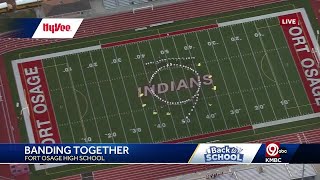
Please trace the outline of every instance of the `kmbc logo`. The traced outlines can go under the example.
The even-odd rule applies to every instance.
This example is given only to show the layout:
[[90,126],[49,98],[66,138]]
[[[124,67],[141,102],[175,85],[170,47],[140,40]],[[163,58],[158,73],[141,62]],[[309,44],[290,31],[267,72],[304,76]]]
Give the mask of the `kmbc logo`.
[[274,143],[266,143],[266,157],[280,157],[279,151],[280,147],[280,143],[276,142]]
[[44,38],[48,39],[53,38],[73,38],[75,34],[80,26],[83,20],[84,19],[76,18],[45,18],[41,20],[41,21],[33,35],[32,38]]
[[280,143],[276,142],[269,142],[267,143],[266,144],[266,151],[265,155],[266,157],[265,162],[277,163],[277,162],[281,163],[282,161],[281,157],[279,156],[282,154],[286,154],[287,152],[287,150],[285,149],[281,149],[280,147]]

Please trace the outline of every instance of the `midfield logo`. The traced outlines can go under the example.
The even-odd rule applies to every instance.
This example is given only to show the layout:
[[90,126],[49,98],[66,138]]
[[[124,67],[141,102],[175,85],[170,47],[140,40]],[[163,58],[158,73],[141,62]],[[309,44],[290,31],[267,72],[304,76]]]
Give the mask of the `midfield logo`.
[[71,31],[71,26],[69,25],[64,25],[60,23],[56,23],[52,25],[51,25],[48,23],[44,23],[43,26],[43,31],[46,32],[52,32],[54,34],[55,32],[59,32],[59,31],[63,32],[67,32]]

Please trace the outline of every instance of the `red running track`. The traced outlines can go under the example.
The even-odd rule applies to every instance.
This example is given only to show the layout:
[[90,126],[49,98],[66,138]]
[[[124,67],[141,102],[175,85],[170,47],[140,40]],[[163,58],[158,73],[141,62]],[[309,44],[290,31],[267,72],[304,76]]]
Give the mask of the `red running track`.
[[[254,7],[283,1],[284,0],[241,0],[243,1],[225,0],[222,3],[218,1],[204,0],[192,0],[165,6],[156,7],[153,11],[149,9],[138,11],[134,14],[131,12],[122,13],[108,16],[89,19],[84,20],[74,38],[82,38],[119,31],[128,30],[146,26],[152,24],[161,22],[182,20],[226,12],[238,9],[250,8]],[[64,40],[47,40],[43,39],[39,40],[33,39],[19,39],[1,38],[0,43],[4,45],[0,47],[0,54],[24,48],[41,45],[50,44]]]
[[[0,54],[0,96],[2,96],[1,100],[0,101],[0,133],[1,131],[0,139],[0,143],[11,143],[20,142],[20,138],[17,119],[16,114],[14,110],[14,107],[7,77],[4,60]],[[29,179],[27,175],[23,175],[15,177],[12,177],[9,165],[0,165],[0,180],[3,177],[11,178],[15,178],[21,180],[25,180]]]
[[[115,168],[102,170],[94,172],[95,180],[101,180],[111,177],[115,177],[118,179],[142,179],[146,180],[157,179],[176,176],[189,173],[193,173],[199,171],[204,171],[208,169],[218,168],[224,165],[212,165],[208,166],[202,165],[194,165],[189,165],[128,165]],[[289,134],[285,135],[268,138],[255,141],[252,141],[252,143],[263,143],[271,141],[275,142],[286,143],[320,143],[320,129],[311,130],[302,132]]]

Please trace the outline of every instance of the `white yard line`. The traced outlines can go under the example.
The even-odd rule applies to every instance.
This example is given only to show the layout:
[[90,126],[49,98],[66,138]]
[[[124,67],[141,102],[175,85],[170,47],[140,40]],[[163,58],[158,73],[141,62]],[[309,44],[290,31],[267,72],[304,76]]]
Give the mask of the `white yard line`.
[[297,9],[296,9],[284,11],[274,13],[263,15],[253,17],[242,19],[231,21],[220,23],[219,22],[219,27],[228,26],[236,24],[246,23],[248,22],[257,21],[263,19],[271,18],[272,17],[276,17],[289,14],[300,12],[303,12],[304,10],[303,8],[299,8]]
[[[175,130],[176,138],[179,138],[178,132],[176,128],[175,122],[172,116],[172,113],[170,116]],[[151,45],[150,41],[149,40],[148,42],[151,52],[152,56],[155,62],[156,59]],[[170,106],[171,105],[167,105],[168,108],[170,112],[172,112]],[[159,78],[162,83],[162,79],[159,73]],[[165,95],[164,93],[164,97],[167,99],[166,93]],[[155,64],[156,68],[158,68],[157,64],[156,66]],[[138,44],[137,44],[138,46],[140,45]],[[147,74],[146,75],[147,77]]]
[[[149,130],[150,136],[152,140],[152,142],[154,142],[152,132],[150,128],[150,127],[146,113],[145,109],[143,107],[144,116]],[[130,66],[131,70],[133,75],[135,74],[133,69],[130,56],[126,45],[125,46],[126,52]],[[136,88],[138,88],[139,87],[136,79],[137,78],[133,78],[135,82]],[[143,103],[140,97],[139,96],[140,103],[143,104]],[[134,77],[136,76],[132,76]]]
[[[294,93],[293,89],[291,85],[287,74],[286,69],[284,66],[282,61],[283,61],[281,56],[278,50],[276,51],[279,58],[280,58],[280,62],[283,70],[285,74],[286,78],[289,83],[289,86],[291,91],[294,98],[294,100],[297,106],[298,106],[298,104],[297,99]],[[267,20],[264,21],[267,23],[268,29],[272,39],[274,45],[276,49],[278,48],[272,33]],[[298,108],[298,112],[299,110],[300,115],[302,115],[302,113],[299,107]],[[282,30],[281,31],[282,33]]]
[[14,143],[15,141],[15,139],[14,134],[12,129],[13,127],[11,123],[10,113],[9,112],[4,90],[3,83],[1,75],[0,74],[0,79],[1,87],[3,95],[3,100],[2,104],[6,104],[2,106],[3,111],[5,120],[4,120],[6,125],[7,133],[8,133],[9,141],[10,143]]
[[[85,86],[88,97],[89,103],[91,108],[91,112],[92,111],[95,124],[98,136],[100,143],[102,143],[102,141],[100,133],[98,126],[98,124],[96,120],[96,116],[94,110],[94,109],[91,98],[89,89],[87,85]],[[83,67],[81,61],[81,57],[80,59],[79,53],[77,56],[79,64],[80,64],[80,68],[81,72],[84,82],[86,82],[86,79],[84,74]]]
[[22,62],[26,62],[38,60],[40,59],[41,60],[57,57],[61,56],[65,56],[74,54],[86,52],[90,51],[97,50],[101,49],[101,45],[95,45],[97,46],[93,46],[82,48],[71,50],[65,51],[54,53],[48,54],[37,56],[15,60],[16,61]]
[[[75,90],[74,85],[72,77],[71,72],[67,72],[69,76],[70,81],[73,88],[72,87],[73,91],[73,92],[76,103],[78,114],[81,122],[81,126],[84,133],[84,135],[85,137],[83,138],[87,139],[88,136],[87,135],[86,129],[82,118],[80,107],[76,93],[76,88]],[[66,64],[67,62],[67,67],[70,68],[68,61],[67,55],[66,57],[65,55]],[[85,143],[87,143],[86,141]]]
[[[146,79],[148,82],[148,77],[147,75],[145,66],[143,60],[140,60],[143,67]],[[132,64],[130,59],[129,54],[127,49],[127,45],[126,44],[126,49],[128,56],[129,60],[133,75],[135,76],[135,74],[133,70]],[[152,96],[153,103],[156,111],[158,112],[158,109],[156,105],[155,98]],[[161,128],[163,136],[166,142],[167,138],[165,134],[164,129],[164,128]],[[157,115],[159,124],[163,124],[162,123],[159,113]],[[140,54],[142,54],[138,43],[136,43],[139,53]],[[136,81],[136,85],[138,88],[138,85]],[[140,98],[141,102],[143,101]],[[147,118],[146,121],[148,121]],[[172,119],[172,116],[171,117]]]
[[[220,28],[219,27],[219,32],[222,39],[223,44],[226,51],[227,55],[229,58],[230,63],[232,70],[233,73],[238,87],[240,92],[241,90],[241,88],[236,74],[235,71],[232,61],[229,54],[229,51],[225,43],[223,35]],[[240,93],[242,99],[244,103],[245,107],[247,113],[251,124],[252,124],[252,121],[251,116],[248,110],[247,103],[246,105],[245,99],[242,93]]]
[[[63,91],[61,88],[61,97],[62,95],[64,105],[68,120],[70,129],[71,131],[72,138],[74,143],[76,143],[75,137],[74,136],[73,129],[72,127],[70,118],[68,110],[66,103],[65,96]],[[58,81],[60,88],[62,87],[59,72],[58,74],[58,69],[56,65],[57,65],[56,62],[55,58],[53,58],[53,59],[55,66],[55,70],[57,75]]]
[[277,118],[277,117],[274,110],[273,106],[271,102],[269,94],[266,88],[265,82],[263,78],[257,62],[257,59],[254,53],[253,54],[253,49],[249,38],[244,25],[243,23],[242,26],[244,30],[246,37],[247,41],[249,42],[249,46],[251,50],[252,54],[254,58],[254,61],[256,65],[259,75],[264,87],[264,89],[266,93],[269,103],[275,117],[276,120]]
[[[113,87],[112,82],[110,81],[110,85],[112,90],[113,98],[114,96],[115,104],[117,109],[121,124],[125,138],[127,144],[128,142],[128,141],[125,129],[123,123],[122,117],[121,117],[119,108],[117,100],[115,94]],[[104,63],[107,74],[107,75],[109,79],[110,80],[110,75],[106,62],[105,56],[103,50],[104,49],[100,49],[102,54],[103,60],[104,58]]]
[[[218,66],[221,73],[222,78],[224,82],[224,84],[226,88],[229,99],[233,110],[235,109],[235,108],[230,95],[229,89],[228,89],[226,81],[224,77],[224,74],[220,65],[219,61],[217,61]],[[217,58],[218,58],[216,51],[214,47],[215,46],[211,46],[214,54],[216,59]],[[241,127],[239,121],[237,114],[235,114],[235,115],[237,122],[238,126]],[[210,34],[208,30],[207,29],[207,33],[209,37],[210,43],[212,40],[211,36]]]
[[[51,103],[54,115],[52,115],[56,118],[55,114],[55,110],[54,105],[52,102],[52,98],[49,89],[48,92],[46,93],[48,93],[50,98],[50,102],[47,102],[46,98],[45,100],[45,104],[50,103]],[[47,76],[45,70],[43,69],[46,81],[45,80],[46,85],[48,88],[48,89],[50,88],[48,82]],[[50,122],[54,122],[58,124],[57,119],[54,119],[52,120],[50,115],[48,110],[48,114],[49,120]],[[59,139],[61,140],[60,130],[61,129],[57,128]],[[40,62],[41,62],[42,68],[44,65],[42,59]]]
[[299,116],[283,119],[278,120],[274,121],[271,121],[263,123],[255,124],[252,125],[253,129],[257,129],[271,126],[275,126],[277,125],[289,123],[298,121],[307,120],[312,120],[314,118],[320,117],[320,113],[312,113],[314,114],[310,114]]
[[[204,59],[204,62],[208,73],[210,73],[209,66],[208,68],[207,60],[204,54],[204,52],[197,33],[195,33],[196,35],[197,41],[201,51],[203,59]],[[228,129],[228,126],[226,121],[225,118],[220,102],[219,97],[218,98],[217,94],[215,90],[214,93],[216,97],[217,101],[222,117],[222,120],[223,118],[225,124],[225,128]],[[210,116],[211,122],[212,120]]]
[[[105,114],[109,128],[109,133],[113,133],[111,125],[108,114],[106,108],[106,104],[103,97],[100,84],[98,83],[97,83],[98,87],[100,96],[102,101]],[[95,76],[97,82],[99,81],[98,78],[97,73],[95,67],[93,67],[93,69]],[[94,63],[93,60],[91,52],[89,52],[90,56],[91,62]],[[114,143],[115,143],[114,137],[112,136],[111,136],[113,144]]]
[[[196,108],[195,107],[194,111],[196,115],[200,129],[201,129],[201,132],[203,132],[201,123],[199,117],[198,113]],[[180,55],[177,48],[176,43],[173,36],[171,37],[174,44],[175,49],[178,56],[179,59],[180,57]],[[186,80],[189,79],[186,76],[185,71],[186,70],[182,69],[183,74]],[[193,95],[190,89],[188,87],[188,91],[191,98]],[[193,69],[197,70],[196,69],[194,63],[192,62],[193,66]],[[190,53],[190,49],[189,52],[190,57],[192,57],[192,54]],[[203,95],[203,91],[201,87],[201,91]],[[208,112],[209,114],[210,112],[207,107]],[[212,124],[214,129],[215,129],[213,124]],[[205,101],[206,103],[206,99],[204,99]],[[185,36],[185,35],[186,34],[182,35]],[[186,44],[188,44],[187,41]],[[181,64],[181,59],[180,62]],[[207,104],[205,105],[207,106]],[[186,39],[185,40],[186,42]],[[200,84],[199,85],[200,87]]]
[[[209,109],[207,100],[206,99],[205,97],[204,99],[205,102],[206,106],[205,104],[209,117],[210,115],[211,114],[212,114]],[[211,117],[210,118],[210,119],[213,129],[214,132],[216,129]],[[184,36],[184,39],[187,47],[189,44],[187,40],[185,33],[183,36]],[[172,38],[174,42],[175,47],[178,55],[180,57],[176,46],[176,42],[174,41],[174,37],[172,37]],[[191,58],[193,56],[190,50],[190,48],[188,48],[188,51]],[[195,63],[192,61],[193,68],[196,69]],[[201,87],[201,91],[204,96],[204,94],[203,89]],[[201,124],[200,122],[199,120],[199,124]],[[196,32],[195,33],[196,35]],[[209,71],[208,72],[209,74]]]
[[[246,73],[246,75],[249,81],[249,83],[251,87],[255,100],[257,104],[255,105],[260,105],[255,92],[250,78],[249,75],[248,71],[243,58],[241,51],[239,47],[239,45],[237,41],[235,41],[237,48],[238,52],[240,53],[240,57]],[[263,122],[265,122],[265,120],[261,110],[261,108],[259,108],[259,111],[262,118]],[[235,36],[234,30],[233,30],[232,26],[230,26],[232,33],[233,36]],[[253,123],[251,122],[250,122],[251,124]]]
[[[306,104],[304,105],[299,105],[299,107],[312,106],[312,104]],[[292,107],[287,108],[290,109],[298,108],[298,106],[294,106]],[[316,104],[315,102],[314,104]]]
[[[274,79],[277,86],[278,91],[282,101],[284,100],[284,97],[281,90],[277,79],[271,63],[270,60],[270,59],[266,51],[266,49],[263,41],[261,37],[259,35],[259,39],[262,46],[265,52],[267,60],[273,76],[273,80]],[[289,114],[286,106],[285,104],[284,108],[288,117],[289,117]],[[257,27],[256,23],[254,22],[253,21],[256,31],[259,32],[260,32]]]
[[[131,114],[135,129],[136,127],[137,129],[136,121],[132,111],[132,108],[130,103],[130,99],[127,92],[123,77],[121,69],[119,63],[116,63],[120,74],[123,87],[125,91],[126,96],[128,105],[129,105],[129,108],[132,113]],[[115,48],[116,47],[112,47],[114,54],[116,58],[117,60],[118,58],[117,54]],[[141,139],[139,133],[140,132],[136,132],[139,142],[141,143]],[[153,141],[153,137],[151,133],[150,128],[149,129],[151,135],[152,143]]]
[[[186,116],[184,109],[182,105],[180,105],[183,115],[184,119]],[[189,136],[191,136],[190,128],[189,127],[188,123],[186,123],[187,131],[188,129]],[[161,38],[159,39],[163,50],[165,49],[162,39]],[[173,82],[174,80],[173,74],[171,69],[169,69],[170,74],[172,79]],[[179,94],[177,91],[175,91],[179,101],[181,101]],[[168,59],[167,55],[165,53],[165,58]],[[160,34],[159,30],[158,29],[158,34]]]

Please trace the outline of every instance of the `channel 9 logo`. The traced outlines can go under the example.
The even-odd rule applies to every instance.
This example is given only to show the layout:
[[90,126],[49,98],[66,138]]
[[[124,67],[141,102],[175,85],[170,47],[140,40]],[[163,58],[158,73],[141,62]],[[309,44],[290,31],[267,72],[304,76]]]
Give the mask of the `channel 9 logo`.
[[282,161],[280,155],[281,154],[286,154],[287,152],[287,150],[282,148],[280,148],[280,143],[276,142],[270,142],[266,143],[266,152],[265,157],[266,155],[265,162],[278,163],[276,162],[281,163]]

